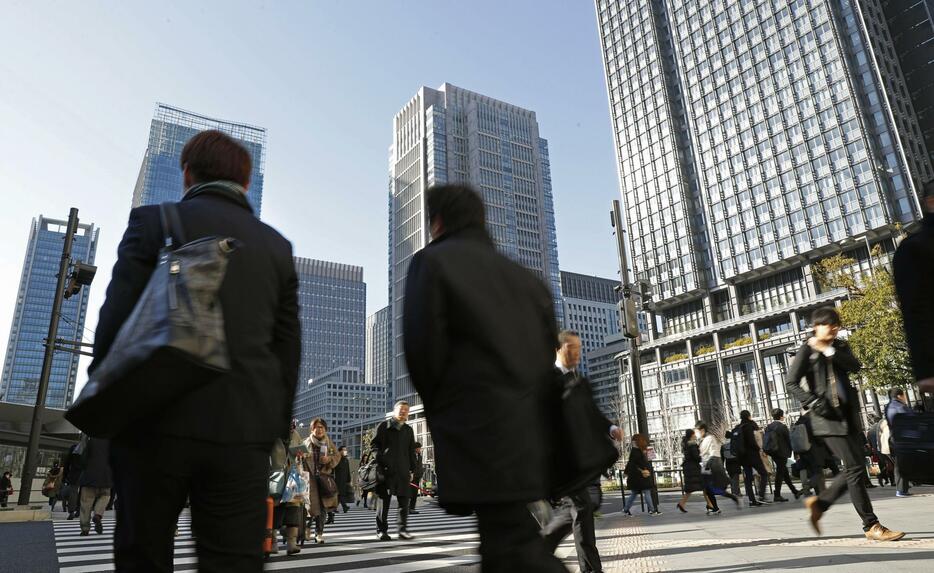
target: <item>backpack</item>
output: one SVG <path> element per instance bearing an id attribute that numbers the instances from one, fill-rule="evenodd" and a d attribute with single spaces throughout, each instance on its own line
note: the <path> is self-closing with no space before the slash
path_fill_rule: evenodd
<path id="1" fill-rule="evenodd" d="M 764 433 L 762 449 L 766 454 L 775 455 L 778 453 L 778 444 L 775 430 L 768 426 Z"/>
<path id="2" fill-rule="evenodd" d="M 742 458 L 746 451 L 746 447 L 743 434 L 742 424 L 735 426 L 731 433 L 729 449 L 734 458 Z"/>
<path id="3" fill-rule="evenodd" d="M 793 426 L 790 432 L 790 440 L 792 449 L 794 452 L 799 454 L 808 452 L 811 448 L 811 443 L 806 426 L 802 423 Z"/>

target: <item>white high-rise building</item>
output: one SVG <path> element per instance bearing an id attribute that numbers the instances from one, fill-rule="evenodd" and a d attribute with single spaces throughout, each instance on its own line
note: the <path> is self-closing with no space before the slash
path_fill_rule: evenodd
<path id="1" fill-rule="evenodd" d="M 419 402 L 407 372 L 402 337 L 402 319 L 405 281 L 411 256 L 429 242 L 425 208 L 424 192 L 433 185 L 449 183 L 466 183 L 481 192 L 486 206 L 487 227 L 498 248 L 509 257 L 538 274 L 551 290 L 559 323 L 563 322 L 555 226 L 547 140 L 540 138 L 535 112 L 445 83 L 438 90 L 422 87 L 393 119 L 393 143 L 390 149 L 390 298 L 393 344 L 393 398 Z"/>

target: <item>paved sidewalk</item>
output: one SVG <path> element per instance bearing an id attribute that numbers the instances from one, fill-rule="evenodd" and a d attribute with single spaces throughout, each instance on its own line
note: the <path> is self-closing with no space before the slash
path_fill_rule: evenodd
<path id="1" fill-rule="evenodd" d="M 760 508 L 737 509 L 728 499 L 721 502 L 722 516 L 705 516 L 703 498 L 697 493 L 688 504 L 689 513 L 681 514 L 675 506 L 679 495 L 662 494 L 662 516 L 652 517 L 635 512 L 635 517 L 627 518 L 617 511 L 606 515 L 597 522 L 598 544 L 606 572 L 634 573 L 664 571 L 679 572 L 728 572 L 808 570 L 859 573 L 934 572 L 934 487 L 920 487 L 912 490 L 915 495 L 909 498 L 894 498 L 894 487 L 870 489 L 875 511 L 884 525 L 909 533 L 902 541 L 891 543 L 869 542 L 862 534 L 859 518 L 846 495 L 822 519 L 823 537 L 813 536 L 801 501 L 792 501 Z M 604 504 L 604 511 L 618 509 L 621 503 L 615 495 Z M 577 571 L 576 558 L 568 559 L 572 571 Z"/>

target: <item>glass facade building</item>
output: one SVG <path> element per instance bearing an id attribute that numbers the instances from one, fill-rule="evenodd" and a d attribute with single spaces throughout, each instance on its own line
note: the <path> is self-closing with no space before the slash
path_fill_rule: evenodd
<path id="1" fill-rule="evenodd" d="M 422 87 L 393 120 L 393 141 L 390 151 L 390 258 L 389 273 L 393 344 L 393 398 L 419 402 L 406 370 L 402 338 L 402 310 L 407 269 L 411 257 L 429 241 L 423 194 L 431 186 L 446 183 L 469 183 L 483 195 L 489 231 L 500 251 L 540 276 L 553 293 L 558 324 L 563 323 L 556 234 L 547 140 L 540 137 L 535 112 L 445 83 L 438 90 Z"/>
<path id="2" fill-rule="evenodd" d="M 365 383 L 380 385 L 387 390 L 385 410 L 391 409 L 389 390 L 392 378 L 392 352 L 391 319 L 390 307 L 386 306 L 368 317 L 366 322 Z"/>
<path id="3" fill-rule="evenodd" d="M 615 289 L 620 285 L 619 281 L 564 271 L 560 271 L 564 310 L 564 327 L 580 334 L 582 347 L 579 371 L 586 376 L 590 374 L 588 360 L 591 353 L 605 347 L 605 338 L 620 334 L 620 315 L 617 303 L 618 298 Z"/>
<path id="4" fill-rule="evenodd" d="M 643 378 L 652 433 L 687 429 L 698 416 L 732 421 L 744 407 L 763 421 L 770 407 L 788 405 L 780 378 L 788 362 L 784 350 L 798 339 L 811 309 L 840 300 L 840 292 L 822 292 L 812 275 L 810 261 L 843 251 L 864 262 L 871 245 L 891 252 L 895 226 L 913 223 L 919 216 L 918 183 L 932 177 L 930 159 L 910 146 L 918 119 L 914 109 L 896 92 L 905 82 L 896 60 L 888 57 L 892 39 L 877 2 L 850 0 L 595 0 L 633 276 L 651 282 L 658 316 L 642 350 Z"/>
<path id="5" fill-rule="evenodd" d="M 158 103 L 151 125 L 148 144 L 134 191 L 132 207 L 157 204 L 168 201 L 179 201 L 183 195 L 184 187 L 180 163 L 181 152 L 188 140 L 199 132 L 206 130 L 219 130 L 238 140 L 250 153 L 252 160 L 251 183 L 246 196 L 257 217 L 261 216 L 266 138 L 266 129 L 212 118 Z"/>
<path id="6" fill-rule="evenodd" d="M 44 341 L 47 337 L 67 222 L 40 217 L 32 222 L 0 386 L 0 399 L 6 402 L 35 405 L 45 350 Z M 78 368 L 79 355 L 59 351 L 54 354 L 49 385 L 45 403 L 47 407 L 63 409 L 69 407 L 73 397 Z M 85 285 L 78 294 L 63 301 L 58 328 L 58 337 L 68 340 L 82 341 L 87 339 L 84 328 L 90 287 Z M 80 224 L 72 246 L 72 259 L 94 265 L 99 231 L 93 224 Z"/>
<path id="7" fill-rule="evenodd" d="M 366 286 L 363 280 L 363 271 L 362 267 L 305 258 L 295 257 L 295 264 L 299 282 L 299 298 L 302 335 L 302 354 L 296 406 L 304 399 L 302 395 L 308 391 L 308 381 L 325 373 L 343 367 L 353 368 L 362 372 L 364 367 Z"/>

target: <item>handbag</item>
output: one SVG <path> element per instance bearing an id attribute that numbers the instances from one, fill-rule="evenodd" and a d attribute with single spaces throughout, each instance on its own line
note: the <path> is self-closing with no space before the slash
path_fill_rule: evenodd
<path id="1" fill-rule="evenodd" d="M 338 495 L 338 488 L 335 480 L 333 476 L 328 474 L 318 473 L 316 477 L 320 497 L 324 498 L 333 497 Z"/>
<path id="2" fill-rule="evenodd" d="M 377 462 L 375 454 L 369 461 L 358 469 L 359 484 L 362 491 L 373 491 L 378 485 L 384 481 L 384 478 Z"/>
<path id="3" fill-rule="evenodd" d="M 268 480 L 268 495 L 277 499 L 281 499 L 285 489 L 288 475 L 287 477 L 286 471 L 272 471 Z"/>
<path id="4" fill-rule="evenodd" d="M 165 244 L 159 253 L 158 262 L 131 314 L 120 328 L 106 357 L 90 375 L 88 382 L 65 415 L 69 422 L 93 437 L 112 438 L 130 426 L 158 412 L 187 393 L 231 369 L 219 292 L 226 273 L 229 254 L 236 249 L 236 240 L 229 238 L 206 237 L 186 244 L 175 203 L 164 203 L 159 206 Z"/>
<path id="5" fill-rule="evenodd" d="M 562 377 L 563 383 L 560 398 L 560 410 L 558 419 L 562 422 L 560 430 L 556 429 L 555 443 L 559 445 L 559 451 L 568 455 L 555 455 L 555 480 L 551 495 L 557 499 L 579 490 L 595 481 L 611 466 L 618 460 L 619 453 L 609 434 L 610 429 L 606 424 L 606 419 L 597 407 L 586 379 L 576 373 L 568 378 Z"/>

